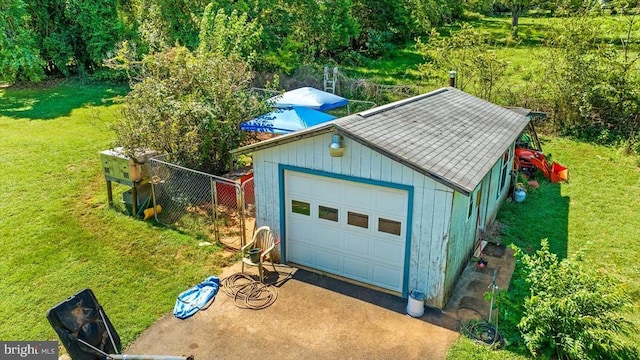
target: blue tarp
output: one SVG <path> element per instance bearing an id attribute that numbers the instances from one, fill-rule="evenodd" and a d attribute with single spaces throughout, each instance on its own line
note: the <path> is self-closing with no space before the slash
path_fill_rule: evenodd
<path id="1" fill-rule="evenodd" d="M 193 315 L 198 311 L 207 307 L 216 295 L 219 289 L 220 279 L 215 276 L 210 276 L 202 282 L 183 292 L 177 298 L 174 309 L 174 316 L 180 319 L 185 319 Z"/>
<path id="2" fill-rule="evenodd" d="M 348 99 L 317 89 L 310 87 L 303 87 L 289 91 L 288 91 L 280 95 L 270 98 L 269 101 L 272 102 L 274 107 L 281 108 L 285 108 L 293 106 L 301 106 L 317 110 L 324 111 L 344 106 L 348 104 Z"/>
<path id="3" fill-rule="evenodd" d="M 337 117 L 318 111 L 304 107 L 295 106 L 282 109 L 277 109 L 271 112 L 245 122 L 240 125 L 241 130 L 257 132 L 268 132 L 276 134 L 284 134 L 303 129 L 335 119 Z"/>

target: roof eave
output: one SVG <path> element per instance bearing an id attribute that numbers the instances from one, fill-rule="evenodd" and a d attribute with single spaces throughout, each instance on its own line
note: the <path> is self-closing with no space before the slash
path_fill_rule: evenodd
<path id="1" fill-rule="evenodd" d="M 246 154 L 255 151 L 262 150 L 267 148 L 284 144 L 306 138 L 309 138 L 321 134 L 334 131 L 337 125 L 330 123 L 318 127 L 308 128 L 311 130 L 297 132 L 262 141 L 231 150 L 230 153 L 234 155 Z"/>
<path id="2" fill-rule="evenodd" d="M 346 135 L 350 138 L 364 146 L 371 148 L 381 154 L 430 178 L 440 183 L 461 193 L 467 197 L 473 189 L 467 189 L 459 185 L 449 181 L 438 175 L 429 171 L 426 169 L 403 158 L 356 135 L 340 127 L 336 126 L 336 131 L 339 131 Z"/>

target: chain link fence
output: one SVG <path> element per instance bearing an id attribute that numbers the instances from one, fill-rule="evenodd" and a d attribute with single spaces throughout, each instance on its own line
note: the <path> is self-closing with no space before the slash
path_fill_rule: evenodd
<path id="1" fill-rule="evenodd" d="M 151 178 L 153 202 L 154 207 L 160 206 L 161 211 L 156 211 L 155 217 L 158 222 L 187 232 L 196 236 L 232 249 L 239 249 L 252 236 L 255 220 L 255 198 L 253 190 L 253 174 L 249 171 L 238 171 L 230 174 L 226 177 L 217 176 L 180 166 L 172 162 L 171 155 L 162 155 L 149 159 Z"/>

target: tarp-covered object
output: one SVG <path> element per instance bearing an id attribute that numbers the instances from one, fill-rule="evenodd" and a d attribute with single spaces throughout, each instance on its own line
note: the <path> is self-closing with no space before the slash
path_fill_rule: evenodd
<path id="1" fill-rule="evenodd" d="M 181 319 L 185 319 L 193 315 L 199 310 L 206 309 L 218 292 L 220 281 L 218 277 L 214 276 L 210 276 L 202 282 L 183 292 L 178 297 L 174 309 L 174 316 Z"/>
<path id="2" fill-rule="evenodd" d="M 277 109 L 271 112 L 245 122 L 240 125 L 241 130 L 257 132 L 267 132 L 277 134 L 284 134 L 303 129 L 335 119 L 337 117 L 318 111 L 303 107 L 295 106 L 282 109 Z"/>
<path id="3" fill-rule="evenodd" d="M 54 306 L 46 312 L 46 317 L 58 335 L 60 340 L 71 357 L 76 360 L 97 360 L 103 358 L 100 354 L 80 342 L 80 340 L 106 353 L 118 353 L 121 349 L 121 341 L 114 327 L 98 302 L 92 290 L 87 288 L 76 293 L 72 296 Z M 106 335 L 111 336 L 110 340 Z"/>
<path id="4" fill-rule="evenodd" d="M 295 106 L 301 106 L 317 110 L 324 111 L 344 106 L 348 104 L 348 99 L 317 89 L 310 87 L 303 87 L 289 91 L 288 91 L 280 95 L 270 98 L 269 101 L 274 107 L 281 108 L 285 108 Z"/>

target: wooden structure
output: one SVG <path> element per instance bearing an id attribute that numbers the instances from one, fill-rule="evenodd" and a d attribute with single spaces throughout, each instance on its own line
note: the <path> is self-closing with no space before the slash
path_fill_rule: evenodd
<path id="1" fill-rule="evenodd" d="M 148 158 L 157 154 L 157 152 L 148 152 L 142 153 L 135 160 L 124 155 L 122 148 L 116 148 L 107 150 L 101 151 L 100 156 L 106 182 L 107 196 L 109 206 L 113 206 L 113 199 L 112 182 L 119 183 L 131 187 L 130 192 L 130 196 L 124 193 L 123 197 L 131 198 L 132 215 L 136 216 L 138 209 L 138 191 L 144 186 L 148 186 L 150 176 L 150 172 L 146 162 Z"/>
<path id="2" fill-rule="evenodd" d="M 257 224 L 271 227 L 280 241 L 279 252 L 284 261 L 405 297 L 413 290 L 424 292 L 427 305 L 442 308 L 467 262 L 481 240 L 482 230 L 493 221 L 501 203 L 508 195 L 513 158 L 514 143 L 529 121 L 526 117 L 453 88 L 448 87 L 328 122 L 320 125 L 237 149 L 233 153 L 251 153 L 253 157 Z"/>

